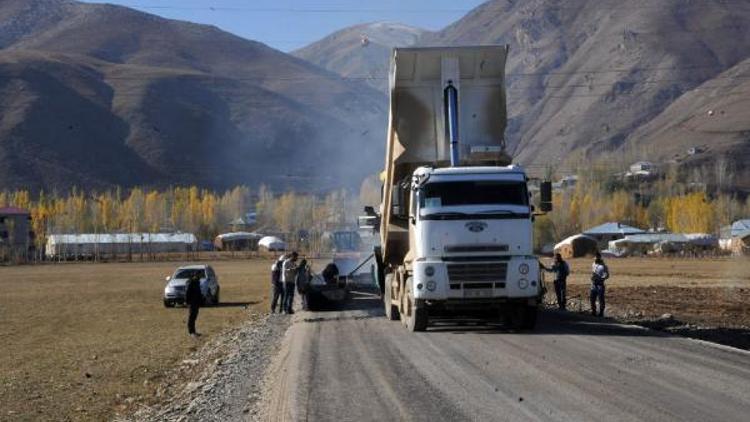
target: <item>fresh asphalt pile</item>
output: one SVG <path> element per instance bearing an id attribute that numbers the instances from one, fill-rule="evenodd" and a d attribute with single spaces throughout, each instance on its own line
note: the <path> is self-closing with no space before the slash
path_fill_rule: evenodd
<path id="1" fill-rule="evenodd" d="M 266 371 L 292 319 L 282 315 L 265 315 L 252 319 L 241 326 L 207 342 L 201 349 L 183 361 L 174 371 L 175 377 L 189 373 L 194 373 L 191 381 L 170 391 L 164 392 L 160 404 L 152 407 L 144 407 L 132 415 L 120 420 L 145 421 L 210 421 L 257 420 Z"/>

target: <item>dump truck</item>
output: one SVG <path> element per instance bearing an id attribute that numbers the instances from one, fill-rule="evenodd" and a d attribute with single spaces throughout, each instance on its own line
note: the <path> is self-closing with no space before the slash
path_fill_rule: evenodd
<path id="1" fill-rule="evenodd" d="M 433 320 L 466 315 L 498 316 L 520 330 L 534 328 L 544 289 L 538 259 L 533 255 L 532 234 L 535 213 L 551 211 L 551 183 L 541 182 L 539 211 L 532 205 L 527 184 L 529 180 L 523 168 L 513 164 L 505 146 L 506 111 L 505 68 L 508 46 L 397 48 L 393 51 L 390 76 L 390 109 L 381 208 L 366 207 L 368 224 L 376 217 L 381 243 L 375 250 L 376 276 L 381 288 L 387 318 L 402 321 L 410 331 L 424 331 Z"/>

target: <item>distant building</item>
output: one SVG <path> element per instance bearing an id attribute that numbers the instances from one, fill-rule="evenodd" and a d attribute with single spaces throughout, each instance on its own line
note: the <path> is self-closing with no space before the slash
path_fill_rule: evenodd
<path id="1" fill-rule="evenodd" d="M 0 261 L 25 261 L 33 251 L 34 247 L 34 234 L 31 229 L 31 219 L 30 212 L 25 209 L 14 207 L 5 207 L 0 209 Z"/>
<path id="2" fill-rule="evenodd" d="M 559 253 L 564 259 L 568 259 L 594 255 L 598 250 L 598 246 L 597 242 L 594 238 L 584 235 L 578 235 L 570 236 L 554 246 L 554 253 Z"/>
<path id="3" fill-rule="evenodd" d="M 702 233 L 686 234 L 662 233 L 647 233 L 626 236 L 625 238 L 613 241 L 609 245 L 609 250 L 620 256 L 646 255 L 650 254 L 661 255 L 680 254 L 684 253 L 701 254 L 715 252 L 719 246 L 719 242 L 715 235 Z"/>
<path id="4" fill-rule="evenodd" d="M 646 180 L 655 178 L 659 174 L 659 170 L 657 166 L 653 163 L 648 161 L 640 161 L 633 164 L 629 167 L 629 171 L 624 174 L 625 178 Z"/>
<path id="5" fill-rule="evenodd" d="M 645 233 L 645 230 L 627 225 L 617 222 L 610 222 L 589 229 L 581 233 L 596 240 L 600 250 L 607 249 L 610 241 L 618 240 L 630 235 L 641 234 Z"/>
<path id="6" fill-rule="evenodd" d="M 647 161 L 640 161 L 635 163 L 630 166 L 630 172 L 634 173 L 641 172 L 653 172 L 656 170 L 656 166 L 651 162 Z"/>
<path id="7" fill-rule="evenodd" d="M 213 244 L 216 249 L 222 251 L 258 250 L 258 243 L 264 236 L 260 234 L 247 232 L 233 232 L 231 233 L 221 234 L 216 237 Z"/>
<path id="8" fill-rule="evenodd" d="M 723 250 L 730 252 L 736 255 L 746 255 L 750 254 L 750 219 L 746 219 L 735 221 L 731 226 L 727 226 L 721 229 L 720 240 L 720 245 Z"/>
<path id="9" fill-rule="evenodd" d="M 84 259 L 100 257 L 113 257 L 131 254 L 147 254 L 193 252 L 197 249 L 198 242 L 194 234 L 188 233 L 141 233 L 119 234 L 105 234 L 91 233 L 89 234 L 57 234 L 48 236 L 45 251 L 47 257 L 54 259 Z"/>
<path id="10" fill-rule="evenodd" d="M 559 182 L 553 183 L 553 190 L 561 190 L 573 188 L 577 185 L 578 181 L 578 176 L 574 175 L 568 176 L 562 178 Z"/>
<path id="11" fill-rule="evenodd" d="M 687 150 L 687 154 L 690 156 L 691 156 L 703 153 L 706 150 L 702 147 L 696 146 L 697 147 L 692 147 Z"/>
<path id="12" fill-rule="evenodd" d="M 238 218 L 233 220 L 228 223 L 228 228 L 233 232 L 246 232 L 254 229 L 257 223 L 257 214 L 254 212 L 249 212 L 243 217 Z"/>

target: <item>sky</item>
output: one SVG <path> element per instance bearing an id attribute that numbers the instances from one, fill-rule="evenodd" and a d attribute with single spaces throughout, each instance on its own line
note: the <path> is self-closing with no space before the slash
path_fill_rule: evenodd
<path id="1" fill-rule="evenodd" d="M 356 24 L 378 21 L 398 22 L 430 30 L 438 30 L 457 20 L 486 0 L 272 0 L 83 0 L 89 3 L 108 3 L 121 5 L 169 18 L 213 25 L 242 37 L 259 41 L 283 51 L 290 51 L 318 40 L 337 30 Z"/>

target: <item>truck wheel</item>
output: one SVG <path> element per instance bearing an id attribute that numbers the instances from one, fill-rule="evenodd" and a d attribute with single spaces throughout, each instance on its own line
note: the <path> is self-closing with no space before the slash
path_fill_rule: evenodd
<path id="1" fill-rule="evenodd" d="M 409 300 L 409 315 L 407 319 L 407 329 L 412 332 L 418 332 L 425 331 L 427 327 L 428 323 L 428 314 L 426 308 L 418 308 L 414 302 L 414 300 Z"/>
<path id="2" fill-rule="evenodd" d="M 404 322 L 407 329 L 411 332 L 425 331 L 428 324 L 428 314 L 426 309 L 422 307 L 417 307 L 416 301 L 412 298 L 411 294 L 413 285 L 411 276 L 406 282 L 405 290 L 402 295 L 403 299 L 404 309 L 407 315 Z"/>
<path id="3" fill-rule="evenodd" d="M 390 321 L 396 321 L 400 319 L 400 315 L 398 307 L 392 304 L 392 288 L 393 274 L 387 274 L 385 277 L 385 283 L 384 302 L 385 312 L 386 318 Z"/>

